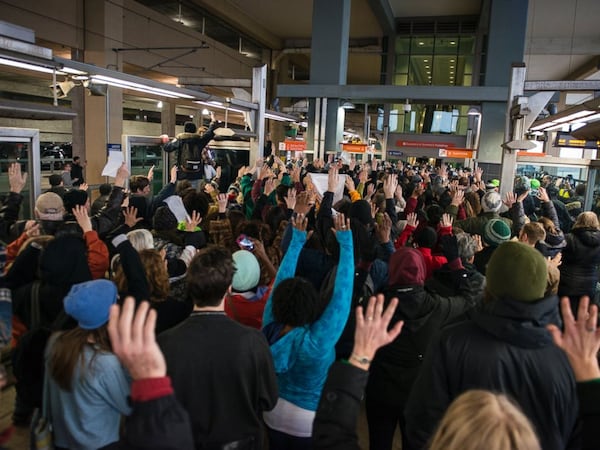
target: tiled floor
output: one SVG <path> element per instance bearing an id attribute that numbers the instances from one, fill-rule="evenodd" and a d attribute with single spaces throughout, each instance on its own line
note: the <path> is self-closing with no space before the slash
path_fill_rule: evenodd
<path id="1" fill-rule="evenodd" d="M 13 386 L 4 390 L 0 395 L 0 430 L 4 430 L 11 422 L 11 418 L 14 402 L 14 398 L 15 392 Z M 29 447 L 29 431 L 25 428 L 16 428 L 14 433 L 6 448 L 12 450 L 27 450 Z M 358 425 L 359 440 L 361 449 L 368 450 L 368 431 L 366 423 L 366 419 L 363 408 Z M 400 450 L 401 448 L 399 436 L 397 436 L 392 450 Z"/>

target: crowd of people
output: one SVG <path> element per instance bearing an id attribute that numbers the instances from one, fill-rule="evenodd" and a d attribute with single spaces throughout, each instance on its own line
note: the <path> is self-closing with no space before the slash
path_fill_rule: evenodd
<path id="1" fill-rule="evenodd" d="M 284 161 L 271 156 L 239 170 L 237 179 L 220 193 L 219 170 L 198 172 L 214 178 L 181 176 L 197 168 L 182 160 L 170 170 L 170 182 L 155 195 L 151 193 L 152 171 L 146 176 L 131 176 L 123 164 L 111 185 L 103 185 L 92 207 L 82 172 L 66 177 L 36 199 L 34 219 L 18 220 L 27 176 L 16 163 L 8 171 L 10 189 L 0 211 L 0 239 L 5 243 L 0 281 L 0 343 L 11 347 L 16 393 L 13 423 L 24 427 L 44 416 L 52 426 L 55 449 L 358 449 L 356 423 L 364 395 L 370 450 L 390 450 L 399 429 L 404 449 L 554 449 L 599 448 L 600 392 L 598 309 L 598 271 L 600 263 L 600 225 L 596 213 L 582 210 L 582 184 L 570 191 L 550 176 L 515 179 L 515 190 L 501 197 L 497 183 L 484 181 L 482 170 L 335 159 Z"/>

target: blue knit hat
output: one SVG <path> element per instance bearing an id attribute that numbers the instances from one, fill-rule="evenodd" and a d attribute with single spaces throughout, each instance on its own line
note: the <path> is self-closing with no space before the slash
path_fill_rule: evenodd
<path id="1" fill-rule="evenodd" d="M 108 322 L 110 306 L 116 302 L 117 298 L 117 289 L 115 284 L 109 280 L 99 279 L 73 285 L 64 300 L 64 308 L 66 313 L 77 320 L 80 328 L 88 330 L 93 330 L 98 328 Z"/>

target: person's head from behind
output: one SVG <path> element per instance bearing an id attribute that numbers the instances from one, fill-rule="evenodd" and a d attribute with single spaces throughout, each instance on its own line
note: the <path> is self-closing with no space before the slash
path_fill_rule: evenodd
<path id="1" fill-rule="evenodd" d="M 531 246 L 535 246 L 538 242 L 543 241 L 546 237 L 546 233 L 542 224 L 538 222 L 531 222 L 524 225 L 519 234 L 519 241 L 527 244 Z"/>
<path id="2" fill-rule="evenodd" d="M 191 261 L 187 271 L 186 281 L 187 287 L 187 297 L 197 307 L 216 307 L 221 306 L 225 295 L 231 286 L 234 272 L 233 260 L 230 252 L 224 248 L 216 246 L 209 246 L 199 251 Z"/>
<path id="3" fill-rule="evenodd" d="M 254 290 L 258 286 L 261 276 L 261 269 L 258 261 L 254 255 L 250 251 L 244 250 L 238 250 L 232 254 L 235 270 L 232 281 L 232 290 L 236 292 L 246 292 Z"/>
<path id="4" fill-rule="evenodd" d="M 133 246 L 138 252 L 142 250 L 154 248 L 154 240 L 152 234 L 149 230 L 143 229 L 136 229 L 127 233 L 127 237 Z"/>
<path id="5" fill-rule="evenodd" d="M 150 300 L 156 302 L 162 301 L 166 300 L 170 290 L 169 279 L 165 260 L 160 252 L 154 249 L 144 249 L 139 252 L 139 254 L 149 286 Z"/>
<path id="6" fill-rule="evenodd" d="M 80 157 L 78 156 L 74 156 L 73 159 L 73 164 L 78 165 L 80 165 Z"/>
<path id="7" fill-rule="evenodd" d="M 317 291 L 311 282 L 301 277 L 294 277 L 283 280 L 277 287 L 272 295 L 272 310 L 276 322 L 293 327 L 300 327 L 311 323 L 315 321 L 319 312 L 319 296 Z"/>
<path id="8" fill-rule="evenodd" d="M 82 373 L 90 369 L 82 365 L 84 350 L 92 341 L 94 351 L 110 351 L 111 347 L 106 327 L 109 317 L 109 311 L 112 304 L 116 303 L 117 297 L 117 288 L 113 282 L 103 279 L 74 284 L 64 299 L 64 310 L 71 317 L 77 321 L 77 327 L 60 335 L 51 350 L 49 362 L 50 373 L 55 382 L 64 390 L 71 391 L 73 386 L 76 366 L 79 366 Z"/>
<path id="9" fill-rule="evenodd" d="M 590 211 L 586 211 L 581 213 L 578 215 L 574 225 L 573 225 L 572 229 L 583 228 L 600 229 L 600 225 L 598 217 L 595 213 Z"/>
<path id="10" fill-rule="evenodd" d="M 451 404 L 443 417 L 431 442 L 428 450 L 540 450 L 540 444 L 530 421 L 517 406 L 504 395 L 482 390 L 471 390 L 460 395 Z"/>
<path id="11" fill-rule="evenodd" d="M 100 196 L 107 196 L 111 193 L 112 189 L 112 186 L 108 183 L 104 183 L 100 185 L 98 189 L 99 189 Z"/>
<path id="12" fill-rule="evenodd" d="M 37 219 L 51 221 L 62 221 L 65 213 L 64 203 L 62 198 L 54 192 L 47 192 L 40 195 L 36 200 L 34 212 Z"/>
<path id="13" fill-rule="evenodd" d="M 544 298 L 547 282 L 548 272 L 546 260 L 538 250 L 524 243 L 514 241 L 510 241 L 502 244 L 494 250 L 486 268 L 486 283 L 485 298 L 489 301 L 504 300 L 504 299 L 523 302 L 535 302 Z"/>
<path id="14" fill-rule="evenodd" d="M 466 263 L 471 264 L 473 263 L 475 254 L 478 246 L 476 240 L 467 233 L 462 232 L 457 234 L 456 236 L 458 247 L 458 253 L 461 260 L 464 265 Z"/>
<path id="15" fill-rule="evenodd" d="M 52 188 L 57 187 L 63 185 L 63 179 L 60 175 L 56 174 L 53 174 L 49 176 L 49 183 Z"/>
<path id="16" fill-rule="evenodd" d="M 552 220 L 546 217 L 539 217 L 538 221 L 542 226 L 547 235 L 549 234 L 552 235 L 559 235 L 559 231 L 556 227 Z"/>
<path id="17" fill-rule="evenodd" d="M 585 194 L 586 189 L 586 185 L 585 183 L 581 183 L 577 185 L 575 189 L 575 195 L 578 196 L 583 197 Z"/>
<path id="18" fill-rule="evenodd" d="M 138 175 L 130 176 L 129 184 L 130 190 L 132 194 L 136 194 L 145 195 L 149 194 L 151 189 L 150 184 L 150 180 L 145 176 Z"/>

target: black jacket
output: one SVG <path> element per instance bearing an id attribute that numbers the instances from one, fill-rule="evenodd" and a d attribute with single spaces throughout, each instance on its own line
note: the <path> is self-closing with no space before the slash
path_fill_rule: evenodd
<path id="1" fill-rule="evenodd" d="M 577 439 L 576 427 L 578 404 L 575 381 L 570 365 L 564 352 L 554 345 L 550 334 L 545 328 L 549 323 L 559 324 L 558 298 L 549 297 L 535 302 L 521 302 L 505 299 L 486 303 L 471 313 L 471 319 L 447 327 L 432 344 L 421 371 L 414 385 L 405 411 L 407 434 L 411 449 L 423 448 L 449 405 L 460 394 L 471 389 L 483 389 L 506 394 L 518 403 L 526 416 L 532 421 L 544 450 L 575 448 L 572 443 Z"/>
<path id="2" fill-rule="evenodd" d="M 474 306 L 483 292 L 472 289 L 469 283 L 461 281 L 457 296 L 444 297 L 431 293 L 421 286 L 398 287 L 389 289 L 385 292 L 386 300 L 397 297 L 399 301 L 391 325 L 401 320 L 405 321 L 402 333 L 391 343 L 378 351 L 371 366 L 369 380 L 366 393 L 370 401 L 404 407 L 413 384 L 417 376 L 430 342 L 439 329 Z M 460 279 L 464 271 L 453 271 L 456 277 Z"/>
<path id="3" fill-rule="evenodd" d="M 589 295 L 593 300 L 596 289 L 596 284 L 598 280 L 598 266 L 600 263 L 600 230 L 585 228 L 576 228 L 566 235 L 566 240 L 567 244 L 562 254 L 562 263 L 559 269 L 561 274 L 558 293 L 559 296 L 579 297 L 583 295 Z"/>

